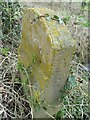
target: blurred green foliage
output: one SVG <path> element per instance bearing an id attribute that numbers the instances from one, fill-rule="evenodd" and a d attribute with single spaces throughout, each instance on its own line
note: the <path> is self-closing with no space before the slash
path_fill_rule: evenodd
<path id="1" fill-rule="evenodd" d="M 2 18 L 1 16 L 2 22 L 2 31 L 3 35 L 7 35 L 11 33 L 11 32 L 15 34 L 13 35 L 17 34 L 15 35 L 20 36 L 20 30 L 21 16 L 22 12 L 21 14 L 21 7 L 19 3 L 17 2 L 1 2 L 0 5 L 0 10 L 2 14 Z"/>
<path id="2" fill-rule="evenodd" d="M 89 119 L 89 113 L 88 104 L 90 99 L 88 95 L 88 80 L 87 76 L 89 77 L 88 71 L 84 71 L 86 72 L 83 71 L 83 74 L 84 78 L 83 79 L 81 75 L 81 79 L 80 76 L 78 74 L 77 68 L 74 64 L 74 66 L 71 66 L 70 73 L 67 80 L 67 84 L 64 86 L 63 90 L 60 91 L 60 98 L 62 102 L 61 105 L 60 110 L 55 116 L 56 120 L 65 119 Z"/>
<path id="3" fill-rule="evenodd" d="M 5 56 L 7 56 L 9 52 L 9 48 L 0 48 L 0 52 Z"/>

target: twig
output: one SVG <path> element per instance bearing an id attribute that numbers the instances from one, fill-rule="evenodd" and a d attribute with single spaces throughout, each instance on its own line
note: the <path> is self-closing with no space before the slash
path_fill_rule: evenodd
<path id="1" fill-rule="evenodd" d="M 45 113 L 51 117 L 52 119 L 56 120 L 55 117 L 52 116 L 52 115 L 45 111 Z"/>
<path id="2" fill-rule="evenodd" d="M 6 59 L 11 56 L 11 52 L 7 57 L 4 58 L 0 64 L 0 67 Z"/>

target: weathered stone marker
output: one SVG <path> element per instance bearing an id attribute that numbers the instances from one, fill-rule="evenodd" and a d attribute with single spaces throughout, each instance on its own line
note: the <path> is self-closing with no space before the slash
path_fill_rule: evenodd
<path id="1" fill-rule="evenodd" d="M 32 86 L 32 97 L 36 99 L 40 104 L 41 107 L 40 110 L 36 111 L 34 109 L 35 116 L 33 117 L 40 118 L 47 117 L 46 113 L 45 115 L 45 110 L 51 114 L 51 115 L 61 108 L 57 107 L 60 103 L 59 98 L 60 100 L 60 91 L 65 84 L 67 79 L 67 77 L 69 70 L 70 66 L 70 62 L 72 59 L 73 53 L 75 50 L 75 42 L 71 37 L 71 36 L 66 27 L 59 19 L 55 14 L 55 12 L 49 9 L 33 8 L 31 9 L 27 9 L 23 17 L 22 26 L 22 39 L 21 44 L 19 48 L 19 60 L 23 63 L 26 68 L 32 67 L 32 71 L 30 75 L 30 83 Z M 41 105 L 44 104 L 45 106 Z"/>

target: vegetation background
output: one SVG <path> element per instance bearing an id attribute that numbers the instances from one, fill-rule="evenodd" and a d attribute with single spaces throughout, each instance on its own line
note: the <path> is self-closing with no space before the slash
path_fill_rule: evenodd
<path id="1" fill-rule="evenodd" d="M 68 3 L 60 3 L 59 7 L 59 9 L 57 4 L 52 3 L 48 4 L 44 3 L 44 4 L 35 3 L 29 4 L 29 6 L 23 3 L 15 2 L 0 2 L 0 118 L 4 119 L 5 118 L 9 119 L 12 118 L 33 118 L 32 105 L 38 110 L 41 108 L 39 106 L 36 100 L 31 100 L 31 105 L 27 98 L 23 90 L 24 86 L 24 82 L 22 85 L 20 74 L 20 71 L 26 72 L 27 71 L 24 67 L 18 60 L 17 54 L 17 50 L 21 40 L 22 16 L 25 9 L 25 7 L 34 7 L 38 6 L 39 7 L 43 6 L 46 7 L 52 7 L 50 8 L 58 11 L 62 11 L 62 19 L 68 28 L 71 33 L 72 37 L 76 40 L 77 40 L 77 50 L 75 54 L 74 58 L 71 64 L 70 73 L 67 80 L 67 84 L 64 88 L 62 92 L 62 100 L 61 107 L 60 111 L 52 116 L 50 116 L 54 119 L 59 120 L 60 118 L 64 118 L 64 119 L 68 118 L 81 119 L 89 119 L 90 112 L 88 108 L 89 101 L 88 90 L 88 81 L 90 77 L 89 68 L 88 64 L 90 63 L 88 61 L 89 51 L 90 48 L 88 42 L 89 38 L 88 30 L 90 26 L 90 22 L 88 19 L 88 13 L 90 9 L 90 2 L 84 1 L 80 3 L 73 3 L 73 2 L 66 4 Z"/>

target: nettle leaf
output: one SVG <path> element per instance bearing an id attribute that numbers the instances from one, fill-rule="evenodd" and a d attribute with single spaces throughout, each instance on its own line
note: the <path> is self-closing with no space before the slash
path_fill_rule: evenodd
<path id="1" fill-rule="evenodd" d="M 57 20 L 59 20 L 59 17 L 56 15 L 54 15 L 53 18 Z"/>
<path id="2" fill-rule="evenodd" d="M 16 15 L 11 19 L 18 20 L 19 17 Z"/>
<path id="3" fill-rule="evenodd" d="M 52 19 L 50 17 L 46 17 L 46 20 L 49 21 Z"/>
<path id="4" fill-rule="evenodd" d="M 49 14 L 45 14 L 45 16 L 46 20 L 50 21 L 51 19 L 50 15 Z"/>
<path id="5" fill-rule="evenodd" d="M 7 56 L 10 49 L 8 48 L 0 48 L 1 53 L 6 56 Z"/>
<path id="6" fill-rule="evenodd" d="M 34 64 L 36 62 L 37 56 L 34 54 L 32 57 L 32 63 Z"/>
<path id="7" fill-rule="evenodd" d="M 66 16 L 62 18 L 63 21 L 66 25 L 69 20 L 70 20 L 70 16 Z"/>
<path id="8" fill-rule="evenodd" d="M 85 15 L 80 15 L 79 18 L 85 18 Z"/>
<path id="9" fill-rule="evenodd" d="M 47 109 L 44 105 L 43 108 L 44 110 L 48 110 Z"/>
<path id="10" fill-rule="evenodd" d="M 81 25 L 82 26 L 86 27 L 90 27 L 90 22 L 82 22 Z"/>
<path id="11" fill-rule="evenodd" d="M 49 17 L 49 13 L 48 15 L 46 12 L 45 17 Z"/>
<path id="12" fill-rule="evenodd" d="M 65 23 L 63 21 L 59 16 L 55 15 L 54 15 L 52 19 L 56 20 L 57 21 L 61 24 Z"/>
<path id="13" fill-rule="evenodd" d="M 37 14 L 36 12 L 34 20 L 35 18 L 36 20 L 39 16 L 38 12 Z"/>
<path id="14" fill-rule="evenodd" d="M 55 118 L 58 120 L 60 120 L 60 118 L 61 118 L 65 115 L 65 111 L 63 107 L 58 113 L 57 113 Z"/>
<path id="15" fill-rule="evenodd" d="M 59 17 L 56 15 L 55 15 L 51 18 L 54 20 L 55 20 L 59 22 Z"/>
<path id="16" fill-rule="evenodd" d="M 5 18 L 7 17 L 2 17 L 3 20 L 7 19 Z"/>
<path id="17" fill-rule="evenodd" d="M 62 21 L 59 17 L 59 22 L 60 24 L 64 24 L 63 19 Z"/>
<path id="18" fill-rule="evenodd" d="M 73 87 L 75 87 L 77 84 L 76 80 L 74 75 L 71 75 L 68 79 L 69 84 Z"/>

